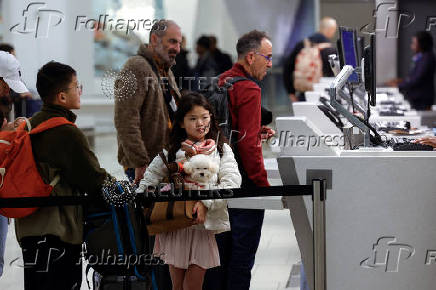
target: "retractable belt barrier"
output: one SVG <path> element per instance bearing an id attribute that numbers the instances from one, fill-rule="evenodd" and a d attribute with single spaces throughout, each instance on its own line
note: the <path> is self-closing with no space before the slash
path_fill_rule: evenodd
<path id="1" fill-rule="evenodd" d="M 271 196 L 306 196 L 311 195 L 313 203 L 313 249 L 314 265 L 313 269 L 314 277 L 314 287 L 310 287 L 316 290 L 326 290 L 326 259 L 325 230 L 325 214 L 326 184 L 326 180 L 313 179 L 311 185 L 290 185 L 263 187 L 226 189 L 200 190 L 187 190 L 171 192 L 159 191 L 138 193 L 138 197 L 146 201 L 174 201 L 191 200 L 224 199 Z M 84 196 L 60 196 L 38 197 L 6 198 L 0 198 L 0 208 L 25 208 L 76 205 L 85 205 L 96 198 L 84 194 Z"/>
<path id="2" fill-rule="evenodd" d="M 276 196 L 296 196 L 313 195 L 314 187 L 311 185 L 285 185 L 281 186 L 260 187 L 252 188 L 219 189 L 205 190 L 187 190 L 171 192 L 160 191 L 137 193 L 143 200 L 148 200 L 156 202 L 169 201 L 197 200 L 216 199 L 242 198 L 249 197 Z M 63 206 L 72 205 L 83 205 L 93 200 L 93 197 L 87 195 L 82 196 L 60 196 L 38 197 L 4 198 L 0 198 L 0 208 L 15 208 L 38 207 Z"/>

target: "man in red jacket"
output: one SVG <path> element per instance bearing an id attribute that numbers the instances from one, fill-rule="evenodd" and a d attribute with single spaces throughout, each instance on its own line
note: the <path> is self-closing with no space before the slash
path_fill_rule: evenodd
<path id="1" fill-rule="evenodd" d="M 238 133 L 238 141 L 235 145 L 234 152 L 243 178 L 242 187 L 264 187 L 269 185 L 263 159 L 261 140 L 261 135 L 270 135 L 274 133 L 271 129 L 261 126 L 261 89 L 257 82 L 262 80 L 266 75 L 268 69 L 272 67 L 272 44 L 266 33 L 255 30 L 244 35 L 239 39 L 236 47 L 238 55 L 238 60 L 231 69 L 225 72 L 220 76 L 219 85 L 222 86 L 226 80 L 239 76 L 247 78 L 234 84 L 229 90 L 230 102 L 230 108 L 232 119 L 232 129 Z M 229 209 L 229 214 L 231 226 L 231 232 L 216 236 L 220 252 L 221 266 L 220 272 L 221 278 L 211 277 L 214 281 L 208 285 L 209 289 L 247 290 L 250 288 L 251 270 L 254 264 L 255 256 L 259 244 L 264 215 L 264 210 L 254 209 Z"/>

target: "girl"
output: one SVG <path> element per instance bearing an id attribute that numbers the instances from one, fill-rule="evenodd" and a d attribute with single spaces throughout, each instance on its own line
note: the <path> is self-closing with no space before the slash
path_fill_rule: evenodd
<path id="1" fill-rule="evenodd" d="M 219 254 L 214 234 L 230 230 L 230 226 L 227 208 L 227 202 L 223 200 L 204 200 L 195 203 L 193 210 L 197 215 L 193 226 L 175 231 L 156 235 L 154 253 L 159 254 L 165 254 L 164 259 L 169 266 L 173 290 L 201 290 L 206 269 L 220 266 Z M 209 154 L 219 165 L 219 172 L 211 179 L 217 182 L 209 186 L 221 188 L 238 188 L 241 183 L 241 177 L 232 151 L 219 129 L 210 105 L 204 96 L 198 93 L 188 92 L 180 101 L 176 112 L 174 126 L 171 132 L 169 150 L 164 152 L 169 161 L 184 162 L 191 156 L 197 154 Z M 161 158 L 157 156 L 148 167 L 138 190 L 143 192 L 149 186 L 157 186 L 169 173 Z M 189 150 L 191 143 L 196 150 Z M 216 139 L 216 146 L 211 148 Z"/>

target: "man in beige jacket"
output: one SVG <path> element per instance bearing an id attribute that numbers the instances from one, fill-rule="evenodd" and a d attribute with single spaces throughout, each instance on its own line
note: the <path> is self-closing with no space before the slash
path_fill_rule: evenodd
<path id="1" fill-rule="evenodd" d="M 129 58 L 125 64 L 115 83 L 115 114 L 114 118 L 118 142 L 118 161 L 126 170 L 126 174 L 137 183 L 141 180 L 148 165 L 155 156 L 167 145 L 174 115 L 180 95 L 175 79 L 170 67 L 175 64 L 175 57 L 180 51 L 180 46 L 182 39 L 180 27 L 174 22 L 170 20 L 161 20 L 154 24 L 151 30 L 148 44 L 143 44 L 139 47 L 138 54 Z M 129 85 L 126 79 L 135 80 L 135 85 Z"/>

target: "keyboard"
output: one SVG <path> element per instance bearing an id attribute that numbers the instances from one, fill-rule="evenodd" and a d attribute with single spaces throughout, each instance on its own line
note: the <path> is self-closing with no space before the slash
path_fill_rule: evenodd
<path id="1" fill-rule="evenodd" d="M 379 114 L 379 116 L 404 116 L 404 112 L 402 111 L 380 111 Z"/>
<path id="2" fill-rule="evenodd" d="M 429 145 L 420 144 L 418 143 L 405 142 L 403 143 L 396 143 L 392 145 L 393 150 L 396 151 L 433 151 L 433 147 Z"/>

